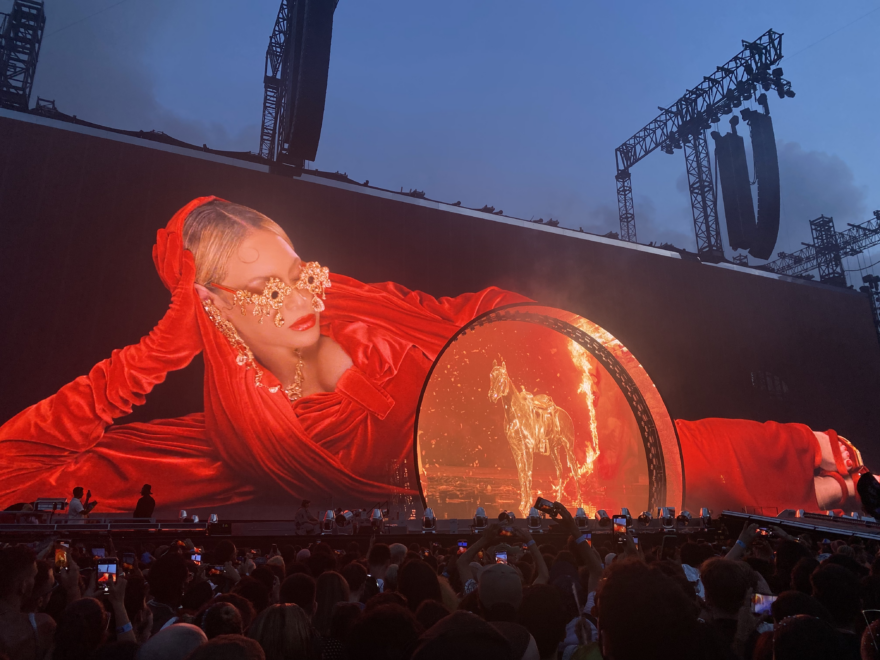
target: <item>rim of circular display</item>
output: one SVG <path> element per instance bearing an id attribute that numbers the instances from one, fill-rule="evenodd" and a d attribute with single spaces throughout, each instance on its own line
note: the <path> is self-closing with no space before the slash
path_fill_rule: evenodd
<path id="1" fill-rule="evenodd" d="M 591 354 L 606 370 L 621 390 L 636 420 L 646 455 L 648 475 L 648 510 L 652 511 L 657 507 L 667 505 L 667 468 L 662 439 L 653 415 L 642 391 L 629 371 L 602 342 L 587 332 L 563 320 L 547 314 L 521 310 L 525 306 L 557 311 L 588 321 L 584 317 L 539 303 L 528 303 L 516 303 L 495 309 L 480 316 L 461 328 L 443 347 L 432 364 L 424 383 L 419 397 L 414 426 L 413 449 L 419 493 L 423 507 L 429 506 L 425 495 L 421 477 L 422 471 L 418 446 L 419 422 L 423 400 L 436 368 L 449 347 L 468 332 L 488 324 L 506 321 L 518 321 L 543 326 L 560 334 L 576 343 Z M 680 449 L 674 427 L 670 420 L 672 427 L 680 466 Z M 684 475 L 681 471 L 681 501 L 684 501 Z"/>

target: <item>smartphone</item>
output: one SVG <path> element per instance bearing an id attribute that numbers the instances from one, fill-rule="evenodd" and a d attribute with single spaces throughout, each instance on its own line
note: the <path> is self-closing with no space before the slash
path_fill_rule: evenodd
<path id="1" fill-rule="evenodd" d="M 495 557 L 496 563 L 501 564 L 508 564 L 508 559 L 507 552 L 496 552 Z"/>
<path id="2" fill-rule="evenodd" d="M 115 580 L 117 573 L 117 560 L 114 558 L 103 558 L 98 562 L 97 569 L 97 584 L 104 594 L 109 593 L 109 586 L 110 582 Z"/>
<path id="3" fill-rule="evenodd" d="M 638 537 L 634 536 L 632 537 L 633 541 L 633 542 L 637 549 L 638 549 L 639 545 L 639 541 Z"/>
<path id="4" fill-rule="evenodd" d="M 756 531 L 757 535 L 764 536 L 769 536 L 770 532 L 770 530 L 766 528 L 758 528 Z"/>
<path id="5" fill-rule="evenodd" d="M 586 535 L 586 541 L 589 546 L 592 547 L 592 534 L 591 532 L 587 532 Z"/>
<path id="6" fill-rule="evenodd" d="M 625 536 L 627 527 L 627 521 L 625 517 L 613 517 L 613 533 L 616 535 Z"/>
<path id="7" fill-rule="evenodd" d="M 123 553 L 123 571 L 129 571 L 134 568 L 135 560 L 135 553 Z"/>
<path id="8" fill-rule="evenodd" d="M 274 556 L 275 555 L 279 554 L 278 551 L 277 544 L 272 544 L 270 550 L 270 555 Z"/>
<path id="9" fill-rule="evenodd" d="M 254 560 L 255 565 L 258 566 L 265 565 L 268 561 L 267 557 L 263 556 L 257 556 Z"/>
<path id="10" fill-rule="evenodd" d="M 69 553 L 70 541 L 56 541 L 54 552 L 56 570 L 66 568 L 69 566 Z"/>
<path id="11" fill-rule="evenodd" d="M 248 552 L 251 554 L 259 556 L 262 554 L 260 550 L 258 549 L 252 549 Z"/>
<path id="12" fill-rule="evenodd" d="M 537 498 L 534 507 L 540 512 L 550 514 L 554 514 L 556 510 L 553 502 L 543 498 Z"/>
<path id="13" fill-rule="evenodd" d="M 505 537 L 511 537 L 514 535 L 513 526 L 505 526 L 500 529 L 499 535 Z"/>
<path id="14" fill-rule="evenodd" d="M 752 597 L 752 613 L 759 615 L 765 614 L 771 612 L 771 606 L 778 596 L 759 594 L 754 594 Z"/>
<path id="15" fill-rule="evenodd" d="M 458 547 L 461 548 L 465 548 L 465 550 L 468 546 L 468 542 L 463 540 L 459 540 L 457 543 Z"/>
<path id="16" fill-rule="evenodd" d="M 665 534 L 661 544 L 661 559 L 669 559 L 674 557 L 678 544 L 678 537 L 674 534 Z"/>
<path id="17" fill-rule="evenodd" d="M 104 547 L 97 547 L 91 549 L 92 555 L 94 557 L 102 558 L 106 556 L 106 551 Z"/>
<path id="18" fill-rule="evenodd" d="M 191 561 L 197 565 L 201 565 L 201 554 L 199 553 L 193 552 L 191 555 Z"/>

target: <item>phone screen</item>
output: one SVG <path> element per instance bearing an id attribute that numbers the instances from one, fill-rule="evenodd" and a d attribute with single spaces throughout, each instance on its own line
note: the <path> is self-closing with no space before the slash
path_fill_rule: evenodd
<path id="1" fill-rule="evenodd" d="M 638 537 L 634 536 L 632 537 L 634 545 L 638 548 L 639 542 L 639 541 Z"/>
<path id="2" fill-rule="evenodd" d="M 200 565 L 201 561 L 201 554 L 199 553 L 192 553 L 191 558 L 191 559 L 196 565 Z"/>
<path id="3" fill-rule="evenodd" d="M 661 557 L 665 559 L 674 557 L 678 543 L 678 539 L 676 535 L 672 534 L 668 534 L 663 537 L 661 545 Z"/>
<path id="4" fill-rule="evenodd" d="M 507 564 L 508 560 L 507 553 L 505 552 L 495 552 L 496 563 L 503 564 Z"/>
<path id="5" fill-rule="evenodd" d="M 591 532 L 587 532 L 586 535 L 586 541 L 588 545 L 592 546 L 592 534 Z"/>
<path id="6" fill-rule="evenodd" d="M 619 535 L 626 535 L 626 518 L 622 517 L 615 517 L 613 520 L 613 530 L 614 534 Z"/>
<path id="7" fill-rule="evenodd" d="M 458 547 L 463 548 L 467 548 L 468 546 L 468 545 L 467 541 L 458 541 Z"/>
<path id="8" fill-rule="evenodd" d="M 114 560 L 101 560 L 97 566 L 97 581 L 99 588 L 103 589 L 104 593 L 108 593 L 109 589 L 109 583 L 114 580 L 117 573 L 117 562 Z"/>
<path id="9" fill-rule="evenodd" d="M 513 536 L 513 528 L 510 526 L 504 526 L 499 533 L 500 536 L 509 537 Z"/>
<path id="10" fill-rule="evenodd" d="M 92 556 L 102 558 L 106 556 L 106 553 L 105 548 L 101 547 L 97 547 L 99 548 L 92 548 Z"/>
<path id="11" fill-rule="evenodd" d="M 763 614 L 770 613 L 772 603 L 776 600 L 776 596 L 760 594 L 754 594 L 752 597 L 752 612 L 759 615 Z"/>
<path id="12" fill-rule="evenodd" d="M 55 545 L 55 565 L 57 569 L 67 568 L 69 565 L 69 541 L 58 541 Z"/>

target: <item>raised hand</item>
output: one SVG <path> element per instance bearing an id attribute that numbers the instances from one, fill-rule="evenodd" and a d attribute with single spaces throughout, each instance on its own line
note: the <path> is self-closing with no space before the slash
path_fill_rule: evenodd
<path id="1" fill-rule="evenodd" d="M 115 607 L 124 606 L 124 601 L 127 584 L 126 578 L 121 574 L 114 574 L 113 579 L 109 581 L 107 585 L 108 589 L 107 598 L 111 605 Z"/>

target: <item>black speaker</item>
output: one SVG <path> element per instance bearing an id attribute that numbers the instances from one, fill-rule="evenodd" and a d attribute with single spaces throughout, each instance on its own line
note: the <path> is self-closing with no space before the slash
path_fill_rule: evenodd
<path id="1" fill-rule="evenodd" d="M 287 86 L 286 104 L 283 109 L 279 129 L 281 137 L 281 161 L 301 166 L 304 160 L 315 161 L 322 128 L 330 59 L 333 19 L 338 0 L 292 0 L 290 6 L 290 34 L 287 44 L 282 76 Z"/>
<path id="2" fill-rule="evenodd" d="M 715 152 L 722 190 L 728 239 L 732 249 L 750 249 L 755 235 L 756 222 L 743 137 L 737 135 L 735 131 L 722 136 L 717 132 L 710 133 L 715 142 Z"/>
<path id="3" fill-rule="evenodd" d="M 780 188 L 778 156 L 771 116 L 756 111 L 744 110 L 741 114 L 750 125 L 755 172 L 758 185 L 758 207 L 756 232 L 749 253 L 758 259 L 769 259 L 772 255 L 778 238 L 780 217 Z"/>

